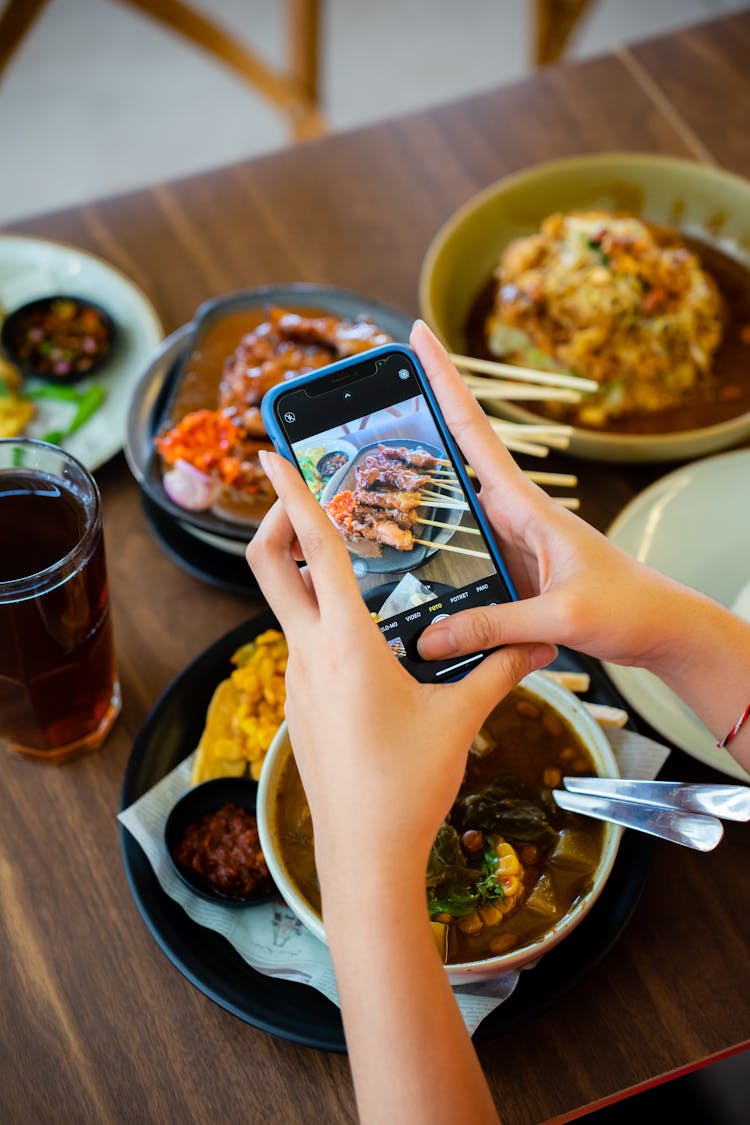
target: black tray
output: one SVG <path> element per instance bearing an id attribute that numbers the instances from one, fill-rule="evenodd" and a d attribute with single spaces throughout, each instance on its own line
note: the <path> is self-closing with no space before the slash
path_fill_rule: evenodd
<path id="1" fill-rule="evenodd" d="M 312 987 L 264 976 L 251 968 L 222 936 L 193 922 L 162 889 L 143 851 L 126 829 L 120 825 L 120 842 L 125 871 L 133 897 L 146 925 L 165 954 L 187 979 L 217 1004 L 257 1028 L 298 1044 L 343 1053 L 346 1048 L 339 1009 Z M 634 912 L 648 873 L 652 848 L 649 837 L 625 831 L 608 883 L 588 915 L 570 936 L 544 956 L 536 968 L 522 972 L 514 993 L 482 1022 L 474 1036 L 478 1042 L 488 1039 L 532 1018 L 554 1004 L 594 970 L 616 943 Z M 125 774 L 121 803 L 123 809 L 151 788 L 196 747 L 203 729 L 206 711 L 216 685 L 229 674 L 232 652 L 261 632 L 278 624 L 268 612 L 241 625 L 204 651 L 173 681 L 156 704 L 136 740 Z M 589 672 L 592 687 L 586 699 L 621 707 L 623 703 L 596 661 L 562 649 L 555 668 Z"/>
<path id="2" fill-rule="evenodd" d="M 263 598 L 257 582 L 244 557 L 236 555 L 202 541 L 168 515 L 142 491 L 141 496 L 142 507 L 151 531 L 165 552 L 175 563 L 192 576 L 227 592 L 259 599 Z"/>

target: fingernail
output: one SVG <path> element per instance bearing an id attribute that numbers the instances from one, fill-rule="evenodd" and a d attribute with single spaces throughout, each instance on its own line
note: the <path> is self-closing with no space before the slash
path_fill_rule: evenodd
<path id="1" fill-rule="evenodd" d="M 426 328 L 427 326 L 423 319 L 419 318 L 416 318 L 413 323 L 413 329 L 420 326 Z"/>
<path id="2" fill-rule="evenodd" d="M 558 653 L 557 649 L 554 645 L 546 644 L 538 644 L 533 647 L 531 655 L 532 659 L 532 663 L 535 670 L 545 667 L 549 664 L 557 657 Z"/>
<path id="3" fill-rule="evenodd" d="M 262 449 L 258 451 L 258 457 L 261 467 L 268 478 L 272 481 L 273 479 L 272 459 L 268 455 L 268 451 Z"/>
<path id="4" fill-rule="evenodd" d="M 418 650 L 421 656 L 426 659 L 438 659 L 453 656 L 457 651 L 457 645 L 455 637 L 449 626 L 435 626 L 427 630 L 418 641 Z"/>

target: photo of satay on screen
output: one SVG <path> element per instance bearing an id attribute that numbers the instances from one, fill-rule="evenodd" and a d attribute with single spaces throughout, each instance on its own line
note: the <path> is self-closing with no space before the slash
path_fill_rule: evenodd
<path id="1" fill-rule="evenodd" d="M 316 495 L 340 533 L 352 557 L 357 573 L 398 574 L 419 568 L 440 551 L 450 552 L 457 562 L 460 555 L 471 578 L 491 571 L 490 559 L 455 472 L 422 395 L 418 396 L 294 445 L 299 459 L 305 458 L 305 447 L 324 440 L 333 445 L 338 439 L 356 450 Z"/>

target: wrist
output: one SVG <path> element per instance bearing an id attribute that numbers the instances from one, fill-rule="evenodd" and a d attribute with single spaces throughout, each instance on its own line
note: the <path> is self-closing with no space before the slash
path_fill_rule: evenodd
<path id="1" fill-rule="evenodd" d="M 707 662 L 720 655 L 720 664 L 726 659 L 727 643 L 727 628 L 732 628 L 733 618 L 729 612 L 704 594 L 670 579 L 666 579 L 658 593 L 658 603 L 653 605 L 649 629 L 655 635 L 642 666 L 671 685 L 692 679 L 696 675 L 706 676 Z"/>
<path id="2" fill-rule="evenodd" d="M 641 638 L 640 657 L 631 661 L 667 682 L 683 679 L 695 666 L 704 666 L 707 639 L 714 627 L 712 620 L 715 611 L 722 609 L 704 595 L 666 576 L 655 575 L 648 596 L 640 601 L 640 611 L 636 618 Z"/>
<path id="3" fill-rule="evenodd" d="M 418 914 L 427 919 L 426 898 L 426 874 L 427 858 L 422 862 L 414 856 L 382 848 L 378 839 L 368 848 L 350 847 L 333 847 L 316 839 L 316 864 L 320 885 L 324 917 L 328 922 L 342 914 L 350 918 L 353 904 L 366 905 L 362 913 L 370 916 L 375 912 L 391 920 L 414 904 Z"/>

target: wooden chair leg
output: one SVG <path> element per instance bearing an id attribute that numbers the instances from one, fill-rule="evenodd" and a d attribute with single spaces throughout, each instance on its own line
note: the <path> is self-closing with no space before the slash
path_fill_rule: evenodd
<path id="1" fill-rule="evenodd" d="M 288 0 L 289 52 L 290 76 L 307 99 L 302 104 L 302 112 L 291 120 L 293 135 L 296 140 L 311 139 L 327 131 L 320 110 L 319 71 L 321 6 L 318 0 Z"/>
<path id="2" fill-rule="evenodd" d="M 0 16 L 0 76 L 22 40 L 46 3 L 46 0 L 8 0 Z"/>
<path id="3" fill-rule="evenodd" d="M 297 140 L 298 130 L 304 130 L 306 136 L 325 131 L 316 102 L 309 92 L 310 85 L 317 89 L 317 40 L 312 40 L 316 58 L 312 64 L 310 44 L 302 46 L 302 33 L 305 29 L 318 31 L 317 0 L 292 0 L 295 11 L 293 23 L 297 45 L 293 47 L 293 65 L 300 64 L 306 85 L 301 84 L 296 74 L 291 77 L 276 72 L 249 48 L 209 19 L 179 0 L 119 0 L 124 4 L 135 7 L 210 53 L 252 85 L 289 117 L 293 135 Z"/>
<path id="4" fill-rule="evenodd" d="M 592 4 L 593 0 L 533 0 L 534 12 L 534 39 L 533 62 L 536 67 L 549 65 L 560 60 L 574 32 Z"/>

